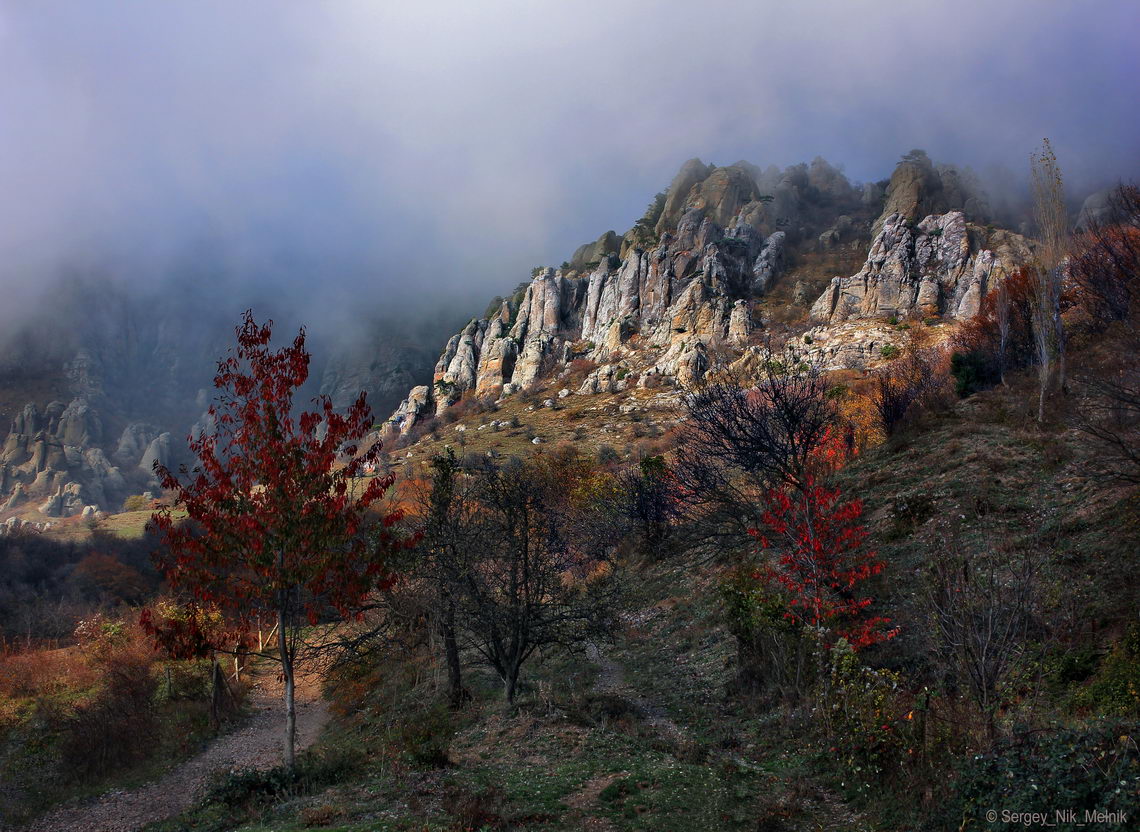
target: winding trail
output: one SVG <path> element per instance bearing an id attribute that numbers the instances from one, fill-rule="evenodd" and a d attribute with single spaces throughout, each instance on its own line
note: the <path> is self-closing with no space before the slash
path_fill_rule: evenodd
<path id="1" fill-rule="evenodd" d="M 282 686 L 275 673 L 264 671 L 258 674 L 248 698 L 254 712 L 234 730 L 213 740 L 203 751 L 172 769 L 158 780 L 130 790 L 113 790 L 79 805 L 60 808 L 39 818 L 20 832 L 135 832 L 150 823 L 168 818 L 189 808 L 201 797 L 210 779 L 219 772 L 245 768 L 269 769 L 279 764 L 282 758 L 283 733 Z M 321 696 L 320 676 L 316 674 L 298 675 L 295 696 L 297 715 L 296 747 L 299 751 L 311 745 L 318 737 L 330 714 Z"/>
<path id="2" fill-rule="evenodd" d="M 686 739 L 686 732 L 669 718 L 665 709 L 658 704 L 640 696 L 626 683 L 624 671 L 622 666 L 604 654 L 596 644 L 590 643 L 587 647 L 587 658 L 600 668 L 593 687 L 595 692 L 623 699 L 633 705 L 642 719 L 662 737 L 680 743 Z"/>

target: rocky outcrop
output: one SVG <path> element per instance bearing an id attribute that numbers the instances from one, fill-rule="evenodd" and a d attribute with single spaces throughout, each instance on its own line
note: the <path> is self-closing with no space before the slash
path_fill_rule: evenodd
<path id="1" fill-rule="evenodd" d="M 569 262 L 569 269 L 577 271 L 582 271 L 588 268 L 594 268 L 607 256 L 620 254 L 622 239 L 614 230 L 606 231 L 596 242 L 583 244 L 574 253 Z"/>
<path id="2" fill-rule="evenodd" d="M 759 335 L 755 299 L 770 292 L 793 260 L 805 252 L 849 252 L 864 236 L 884 202 L 895 210 L 883 218 L 861 272 L 835 279 L 811 309 L 811 317 L 821 324 L 912 313 L 965 317 L 976 313 L 989 286 L 1022 261 L 1028 244 L 1016 235 L 969 226 L 962 211 L 934 213 L 914 224 L 926 206 L 967 199 L 972 188 L 951 169 L 936 169 L 922 152 L 908 154 L 885 189 L 881 183 L 857 188 L 826 161 L 763 170 L 744 162 L 718 168 L 691 158 L 618 245 L 611 232 L 579 248 L 563 270 L 541 269 L 510 301 L 494 302 L 484 318 L 474 319 L 449 340 L 436 365 L 432 386 L 415 387 L 389 420 L 394 429 L 406 431 L 427 415 L 441 413 L 464 395 L 505 396 L 563 372 L 577 358 L 597 364 L 580 385 L 577 394 L 612 393 L 624 388 L 628 375 L 643 383 L 661 376 L 682 387 L 696 384 L 716 363 L 730 360 L 732 351 L 746 351 Z M 829 342 L 827 360 L 856 362 L 873 359 L 883 339 L 861 336 L 850 348 Z M 794 292 L 796 306 L 808 305 L 810 284 L 800 280 Z"/>
<path id="3" fill-rule="evenodd" d="M 698 158 L 693 158 L 684 163 L 667 190 L 665 204 L 656 226 L 656 230 L 659 235 L 676 227 L 681 216 L 684 212 L 687 199 L 692 188 L 702 182 L 709 176 L 711 169 Z"/>
<path id="4" fill-rule="evenodd" d="M 836 323 L 847 320 L 910 315 L 941 316 L 964 318 L 977 314 L 983 297 L 990 288 L 1029 258 L 1029 241 L 1007 231 L 993 236 L 992 248 L 986 248 L 986 231 L 968 225 L 962 212 L 928 216 L 913 227 L 904 215 L 896 213 L 887 218 L 872 244 L 866 263 L 858 273 L 849 277 L 836 277 L 812 306 L 811 318 L 817 322 Z"/>
<path id="5" fill-rule="evenodd" d="M 637 351 L 643 368 L 675 377 L 683 385 L 697 382 L 709 366 L 708 343 L 745 344 L 753 332 L 752 297 L 762 287 L 766 289 L 782 270 L 785 234 L 777 232 L 765 239 L 738 215 L 727 231 L 705 214 L 709 210 L 726 212 L 739 171 L 722 178 L 698 195 L 701 203 L 688 208 L 673 231 L 667 231 L 656 248 L 631 250 L 624 261 L 606 256 L 588 276 L 544 268 L 527 285 L 513 319 L 506 305 L 486 319 L 472 321 L 449 341 L 438 361 L 432 387 L 417 388 L 393 415 L 391 423 L 406 431 L 425 413 L 440 413 L 469 389 L 479 396 L 511 394 L 577 357 L 604 365 L 583 382 L 579 393 L 608 392 L 624 387 L 615 365 L 627 354 Z"/>
<path id="6" fill-rule="evenodd" d="M 511 394 L 577 357 L 612 366 L 635 347 L 649 367 L 659 358 L 670 373 L 690 383 L 700 378 L 708 365 L 706 345 L 712 342 L 744 343 L 752 331 L 751 301 L 759 273 L 766 286 L 781 271 L 783 234 L 777 233 L 764 240 L 754 228 L 738 217 L 727 231 L 705 214 L 708 210 L 723 216 L 738 197 L 754 195 L 754 190 L 740 189 L 737 171 L 720 178 L 706 190 L 698 190 L 697 204 L 688 208 L 673 231 L 667 231 L 654 249 L 631 249 L 624 261 L 608 255 L 586 276 L 549 268 L 539 271 L 525 289 L 513 321 L 506 306 L 485 319 L 473 320 L 449 341 L 438 361 L 432 387 L 416 388 L 390 420 L 405 431 L 427 412 L 440 413 L 467 391 L 482 395 Z M 586 380 L 582 390 L 610 390 L 614 375 L 604 373 Z"/>
<path id="7" fill-rule="evenodd" d="M 3 504 L 5 510 L 14 508 L 31 498 L 48 497 L 39 509 L 50 516 L 69 516 L 81 512 L 85 505 L 110 507 L 119 505 L 129 489 L 128 481 L 117 466 L 112 465 L 100 448 L 93 445 L 102 435 L 102 422 L 96 410 L 80 397 L 67 405 L 52 401 L 41 414 L 34 404 L 29 404 L 14 419 L 0 458 L 0 486 L 10 495 Z M 119 449 L 129 458 L 132 441 L 146 432 L 143 428 L 124 431 L 127 442 Z M 167 449 L 169 445 L 169 434 L 165 434 Z"/>
<path id="8" fill-rule="evenodd" d="M 906 222 L 913 223 L 928 215 L 960 211 L 976 222 L 988 221 L 990 211 L 985 195 L 973 175 L 949 165 L 935 165 L 923 150 L 913 150 L 904 156 L 895 169 L 886 188 L 885 201 L 881 214 L 872 227 L 872 235 L 877 236 L 890 216 L 901 215 Z"/>
<path id="9" fill-rule="evenodd" d="M 172 440 L 169 432 L 162 432 L 149 443 L 138 464 L 138 468 L 147 473 L 152 473 L 156 464 L 169 468 L 171 461 Z"/>
<path id="10" fill-rule="evenodd" d="M 767 292 L 782 272 L 784 268 L 786 241 L 787 236 L 785 232 L 777 231 L 766 239 L 753 265 L 754 289 L 760 293 Z"/>
<path id="11" fill-rule="evenodd" d="M 734 165 L 713 170 L 705 179 L 692 188 L 685 204 L 685 212 L 696 210 L 718 226 L 727 227 L 733 223 L 739 212 L 751 203 L 758 203 L 761 196 L 757 184 L 749 172 L 742 167 Z"/>

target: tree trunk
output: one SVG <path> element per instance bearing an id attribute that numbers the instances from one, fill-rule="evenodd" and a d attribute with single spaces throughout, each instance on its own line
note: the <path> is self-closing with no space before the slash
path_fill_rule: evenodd
<path id="1" fill-rule="evenodd" d="M 295 761 L 295 746 L 296 724 L 294 689 L 294 673 L 293 658 L 289 648 L 286 636 L 285 611 L 281 609 L 278 616 L 278 640 L 284 686 L 284 695 L 286 716 L 284 754 L 284 764 L 290 772 L 294 769 Z"/>
<path id="2" fill-rule="evenodd" d="M 517 691 L 517 684 L 519 673 L 519 662 L 515 661 L 508 665 L 504 680 L 506 698 L 508 706 L 515 704 L 514 703 Z"/>
<path id="3" fill-rule="evenodd" d="M 455 609 L 453 603 L 448 603 L 441 621 L 441 630 L 448 673 L 449 698 L 452 708 L 460 708 L 463 703 L 471 698 L 470 693 L 463 687 L 460 658 L 455 626 Z"/>

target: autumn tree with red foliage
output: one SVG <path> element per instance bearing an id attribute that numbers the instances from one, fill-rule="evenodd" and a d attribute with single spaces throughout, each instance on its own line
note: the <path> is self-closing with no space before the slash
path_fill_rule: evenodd
<path id="1" fill-rule="evenodd" d="M 831 633 L 847 640 L 855 650 L 893 637 L 897 631 L 883 629 L 890 619 L 875 616 L 862 617 L 873 599 L 859 595 L 857 586 L 882 571 L 884 564 L 866 545 L 867 529 L 858 522 L 864 513 L 861 500 L 842 501 L 840 489 L 830 489 L 813 481 L 802 489 L 772 489 L 767 494 L 762 529 L 751 530 L 762 548 L 775 556 L 754 574 L 757 579 L 784 590 L 788 597 L 785 617 L 804 627 Z"/>
<path id="2" fill-rule="evenodd" d="M 188 522 L 177 522 L 168 506 L 152 516 L 171 553 L 158 564 L 171 586 L 244 622 L 265 612 L 276 617 L 278 642 L 275 658 L 281 664 L 285 690 L 285 765 L 293 767 L 295 735 L 294 676 L 301 649 L 328 646 L 303 640 L 304 624 L 314 625 L 334 611 L 341 617 L 353 615 L 372 592 L 386 581 L 385 556 L 396 543 L 389 533 L 367 534 L 368 510 L 391 485 L 392 477 L 373 477 L 359 494 L 353 486 L 380 454 L 379 442 L 366 449 L 358 447 L 374 423 L 363 392 L 344 414 L 335 411 L 327 395 L 313 400 L 318 409 L 293 416 L 293 395 L 308 378 L 310 358 L 303 328 L 289 347 L 271 349 L 272 321 L 260 326 L 248 310 L 236 331 L 238 346 L 219 364 L 214 386 L 221 392 L 209 412 L 218 429 L 189 439 L 199 464 L 179 476 L 163 466 L 155 465 L 162 483 L 188 515 Z M 388 529 L 401 518 L 396 513 L 379 518 L 375 528 Z"/>

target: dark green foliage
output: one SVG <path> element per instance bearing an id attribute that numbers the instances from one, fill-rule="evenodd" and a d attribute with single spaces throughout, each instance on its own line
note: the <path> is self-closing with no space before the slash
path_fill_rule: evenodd
<path id="1" fill-rule="evenodd" d="M 598 463 L 603 466 L 613 464 L 619 462 L 621 458 L 619 453 L 611 445 L 602 445 L 598 447 L 597 456 Z"/>
<path id="2" fill-rule="evenodd" d="M 880 352 L 883 359 L 891 359 L 900 355 L 901 351 L 897 346 L 889 344 L 882 346 Z"/>
<path id="3" fill-rule="evenodd" d="M 1140 625 L 1134 624 L 1125 636 L 1105 658 L 1089 683 L 1077 693 L 1074 703 L 1078 707 L 1109 716 L 1124 717 L 1140 715 Z M 1082 665 L 1076 670 L 1085 670 Z"/>
<path id="4" fill-rule="evenodd" d="M 211 787 L 207 796 L 207 803 L 218 803 L 234 808 L 264 805 L 295 796 L 313 793 L 343 781 L 360 772 L 361 761 L 354 755 L 342 751 L 321 754 L 315 753 L 300 754 L 292 770 L 282 765 L 267 770 L 243 769 L 226 775 Z"/>
<path id="5" fill-rule="evenodd" d="M 1078 824 L 1085 821 L 1084 811 L 1125 812 L 1129 819 L 1121 823 L 1098 823 L 1096 829 L 1113 830 L 1132 829 L 1135 818 L 1140 817 L 1140 753 L 1137 748 L 1140 724 L 1099 722 L 1086 727 L 1068 729 L 1046 734 L 1037 733 L 999 742 L 992 753 L 978 755 L 966 761 L 960 771 L 956 785 L 956 800 L 947 807 L 945 821 L 951 828 L 972 829 L 993 828 L 986 820 L 986 812 L 1050 812 L 1057 809 L 1076 810 Z"/>
<path id="6" fill-rule="evenodd" d="M 648 232 L 652 232 L 656 225 L 664 209 L 667 195 L 665 191 L 661 191 L 655 195 L 654 199 L 647 207 L 643 215 L 635 224 L 635 228 L 644 230 Z"/>
<path id="7" fill-rule="evenodd" d="M 964 398 L 999 381 L 1000 377 L 993 361 L 987 356 L 981 352 L 973 351 L 968 353 L 955 352 L 951 357 L 951 374 L 955 380 L 955 389 L 959 397 Z"/>
<path id="8" fill-rule="evenodd" d="M 451 764 L 448 754 L 449 741 L 455 726 L 452 713 L 443 702 L 418 714 L 415 719 L 400 722 L 393 728 L 392 743 L 404 760 L 415 768 L 445 768 Z"/>

